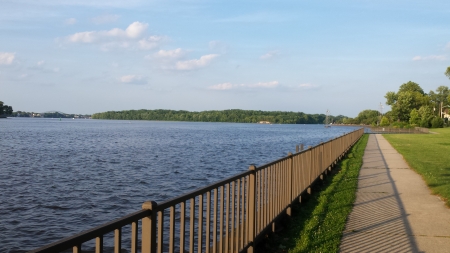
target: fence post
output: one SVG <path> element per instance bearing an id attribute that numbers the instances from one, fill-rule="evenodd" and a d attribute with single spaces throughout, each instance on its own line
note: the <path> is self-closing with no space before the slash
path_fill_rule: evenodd
<path id="1" fill-rule="evenodd" d="M 309 173 L 308 178 L 309 176 L 309 181 L 308 183 L 309 185 L 307 189 L 307 193 L 310 194 L 312 193 L 311 187 L 312 181 L 313 183 L 312 178 L 313 163 L 312 148 L 311 146 L 310 146 L 308 146 L 309 153 L 309 157 L 308 162 L 310 163 L 306 166 L 309 167 L 308 171 Z"/>
<path id="2" fill-rule="evenodd" d="M 255 251 L 255 247 L 256 247 L 254 239 L 255 239 L 255 235 L 256 227 L 255 229 L 256 221 L 255 223 L 256 203 L 256 168 L 254 165 L 250 165 L 252 166 L 249 166 L 249 170 L 253 172 L 249 175 L 248 195 L 248 199 L 249 207 L 247 215 L 248 215 L 247 219 L 248 225 L 247 227 L 248 231 L 248 242 L 250 245 L 247 251 L 247 253 L 254 253 Z"/>
<path id="3" fill-rule="evenodd" d="M 144 217 L 142 220 L 142 239 L 141 237 L 142 243 L 142 248 L 141 252 L 144 253 L 151 253 L 156 252 L 156 226 L 157 218 L 156 220 L 157 214 L 157 203 L 153 201 L 147 201 L 142 204 L 142 209 L 147 209 L 151 211 L 151 212 L 150 216 Z"/>
<path id="4" fill-rule="evenodd" d="M 292 202 L 293 190 L 293 159 L 291 151 L 290 153 L 289 151 L 288 156 L 290 160 L 289 165 L 290 167 L 288 171 L 289 175 L 289 202 L 288 206 L 286 210 L 286 214 L 289 216 L 293 215 L 292 214 L 291 206 Z M 298 146 L 297 147 L 298 149 Z"/>

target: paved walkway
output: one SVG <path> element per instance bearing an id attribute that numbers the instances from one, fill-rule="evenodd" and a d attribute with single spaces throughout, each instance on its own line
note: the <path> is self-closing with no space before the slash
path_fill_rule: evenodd
<path id="1" fill-rule="evenodd" d="M 356 200 L 352 211 L 348 218 L 341 243 L 340 252 L 450 252 L 450 210 L 437 196 L 431 195 L 429 190 L 420 176 L 408 167 L 400 154 L 379 134 L 371 134 L 363 159 L 363 163 L 360 173 Z"/>

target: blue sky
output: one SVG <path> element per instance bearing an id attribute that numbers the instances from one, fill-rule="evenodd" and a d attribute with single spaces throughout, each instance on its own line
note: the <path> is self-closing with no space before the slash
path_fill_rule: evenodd
<path id="1" fill-rule="evenodd" d="M 198 111 L 209 110 L 238 109 L 297 111 L 308 113 L 325 113 L 328 108 L 334 116 L 340 114 L 353 117 L 366 108 L 377 110 L 387 91 L 396 91 L 401 84 L 411 80 L 420 84 L 425 91 L 434 90 L 441 85 L 450 86 L 450 82 L 443 73 L 450 64 L 450 1 L 419 1 L 415 0 L 377 1 L 350 0 L 334 1 L 163 1 L 35 0 L 0 0 L 0 99 L 17 110 L 41 112 L 56 110 L 71 113 L 88 114 L 111 110 L 144 109 L 168 109 Z"/>

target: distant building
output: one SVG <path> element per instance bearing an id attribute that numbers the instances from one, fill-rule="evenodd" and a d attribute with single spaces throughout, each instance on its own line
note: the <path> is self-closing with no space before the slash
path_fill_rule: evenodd
<path id="1" fill-rule="evenodd" d="M 449 108 L 445 108 L 442 113 L 442 118 L 445 118 L 450 119 Z"/>
<path id="2" fill-rule="evenodd" d="M 271 122 L 267 121 L 261 121 L 257 123 L 261 124 L 271 124 Z"/>

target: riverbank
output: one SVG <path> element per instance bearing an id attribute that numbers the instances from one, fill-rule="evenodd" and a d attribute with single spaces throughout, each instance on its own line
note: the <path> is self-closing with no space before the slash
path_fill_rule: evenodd
<path id="1" fill-rule="evenodd" d="M 312 194 L 306 202 L 293 207 L 293 215 L 283 230 L 278 233 L 271 235 L 262 247 L 264 252 L 338 252 L 342 232 L 345 227 L 345 223 L 348 215 L 352 209 L 358 182 L 358 176 L 362 163 L 362 159 L 368 139 L 367 133 L 355 144 L 344 159 L 340 161 L 329 177 L 325 178 L 323 185 L 313 189 Z"/>

